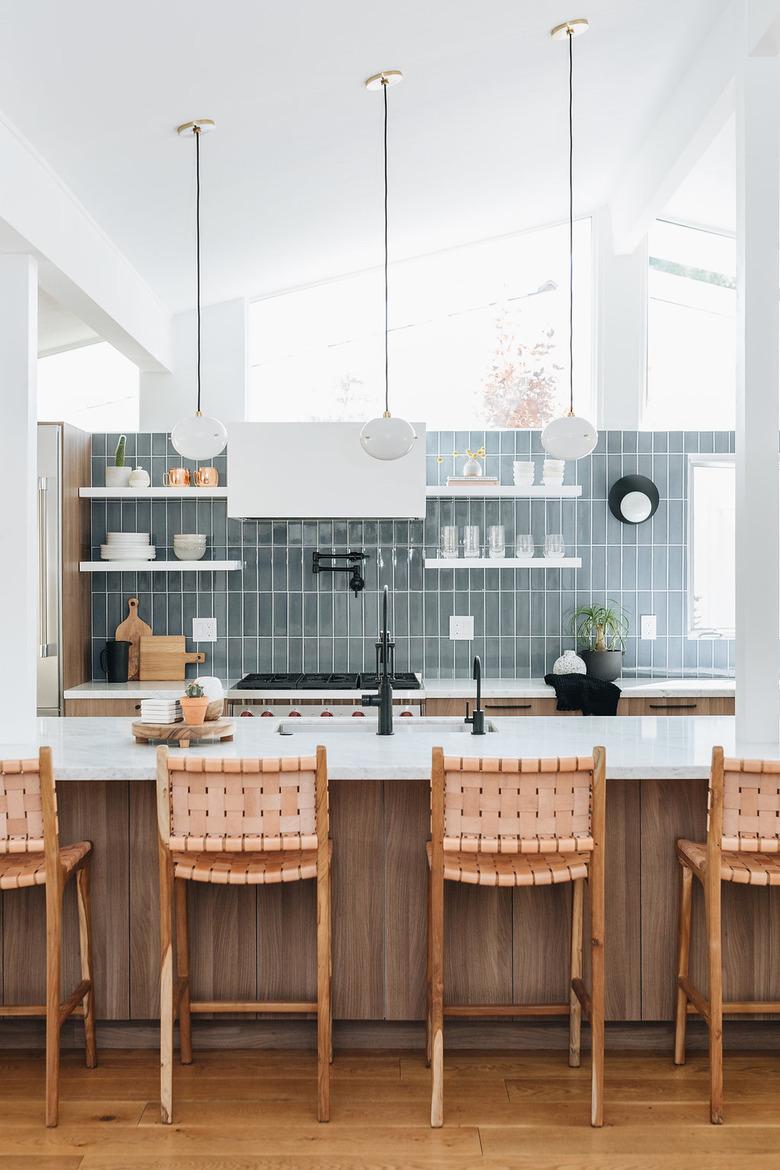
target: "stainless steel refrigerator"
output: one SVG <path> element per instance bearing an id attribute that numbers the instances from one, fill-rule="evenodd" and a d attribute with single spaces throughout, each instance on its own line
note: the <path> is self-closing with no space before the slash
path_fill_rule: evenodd
<path id="1" fill-rule="evenodd" d="M 38 425 L 37 450 L 38 530 L 38 627 L 37 706 L 39 716 L 58 716 L 62 714 L 62 529 L 62 425 L 43 423 Z"/>

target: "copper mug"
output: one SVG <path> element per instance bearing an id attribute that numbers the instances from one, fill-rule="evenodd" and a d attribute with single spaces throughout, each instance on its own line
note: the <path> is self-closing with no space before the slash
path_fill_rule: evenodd
<path id="1" fill-rule="evenodd" d="M 163 485 L 166 487 L 181 487 L 190 485 L 190 471 L 185 468 L 179 467 L 168 469 L 164 474 L 162 478 Z"/>
<path id="2" fill-rule="evenodd" d="M 214 487 L 218 486 L 219 478 L 218 470 L 212 466 L 207 467 L 199 467 L 193 474 L 194 484 L 199 487 Z"/>

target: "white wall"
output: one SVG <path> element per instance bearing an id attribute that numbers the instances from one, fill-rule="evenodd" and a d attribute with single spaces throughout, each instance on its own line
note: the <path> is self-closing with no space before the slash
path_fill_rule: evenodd
<path id="1" fill-rule="evenodd" d="M 243 298 L 203 307 L 201 328 L 202 348 L 202 407 L 204 414 L 214 415 L 225 423 L 243 421 L 246 416 L 246 404 L 248 361 L 247 332 L 247 302 Z M 140 397 L 139 429 L 143 431 L 170 431 L 178 420 L 196 410 L 196 313 L 192 311 L 174 316 L 172 320 L 172 340 L 173 360 L 171 373 L 141 372 L 139 389 Z"/>

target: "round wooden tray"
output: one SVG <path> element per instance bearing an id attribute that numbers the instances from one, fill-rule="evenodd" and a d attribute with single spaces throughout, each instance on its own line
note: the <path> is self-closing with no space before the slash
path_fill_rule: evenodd
<path id="1" fill-rule="evenodd" d="M 137 743 L 172 742 L 181 747 L 188 747 L 191 742 L 204 742 L 215 740 L 232 741 L 235 727 L 234 719 L 220 718 L 197 725 L 189 725 L 181 722 L 172 724 L 156 724 L 137 721 L 132 723 L 132 733 Z"/>

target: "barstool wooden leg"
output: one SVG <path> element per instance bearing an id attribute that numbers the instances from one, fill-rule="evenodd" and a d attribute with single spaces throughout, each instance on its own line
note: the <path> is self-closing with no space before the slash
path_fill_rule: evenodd
<path id="1" fill-rule="evenodd" d="M 55 1127 L 58 1121 L 60 1055 L 60 986 L 62 919 L 62 882 L 58 875 L 56 880 L 46 882 L 46 896 L 47 973 L 46 982 L 46 1083 L 45 1122 L 47 1127 Z"/>
<path id="2" fill-rule="evenodd" d="M 581 1059 L 581 1029 L 582 1009 L 580 1001 L 572 988 L 575 980 L 582 978 L 583 960 L 584 878 L 573 882 L 572 893 L 571 924 L 570 975 L 569 1052 L 569 1067 L 580 1067 Z"/>
<path id="3" fill-rule="evenodd" d="M 180 1062 L 185 1065 L 192 1064 L 192 1036 L 190 1002 L 188 917 L 187 894 L 187 884 L 182 880 L 174 880 L 176 936 L 176 949 L 179 1007 Z"/>
<path id="4" fill-rule="evenodd" d="M 318 1097 L 317 1114 L 319 1122 L 327 1122 L 330 1118 L 330 1063 L 332 1056 L 331 953 L 331 915 L 330 866 L 327 860 L 317 876 L 317 1036 L 318 1058 Z"/>
<path id="5" fill-rule="evenodd" d="M 88 1068 L 96 1068 L 96 1052 L 94 1006 L 94 994 L 92 964 L 91 930 L 90 880 L 89 861 L 88 858 L 76 873 L 76 882 L 79 928 L 81 978 L 89 983 L 89 988 L 83 999 L 85 1038 L 85 1063 Z"/>
<path id="6" fill-rule="evenodd" d="M 431 1127 L 441 1127 L 443 1123 L 443 981 L 444 935 L 444 890 L 443 871 L 437 872 L 434 861 L 434 869 L 431 874 L 431 911 L 430 920 L 431 942 L 431 1060 L 432 1078 Z"/>
<path id="7" fill-rule="evenodd" d="M 426 1065 L 430 1068 L 432 1052 L 432 942 L 431 919 L 432 915 L 431 900 L 431 892 L 432 888 L 430 868 L 427 877 L 427 912 L 426 957 Z"/>
<path id="8" fill-rule="evenodd" d="M 591 1011 L 592 1075 L 592 1092 L 591 1125 L 600 1128 L 603 1123 L 604 1079 L 604 1021 L 605 1017 L 604 994 L 605 964 L 604 945 L 604 897 L 603 870 L 599 881 L 595 866 L 590 891 L 591 917 L 591 970 L 592 974 Z"/>
<path id="9" fill-rule="evenodd" d="M 680 986 L 680 980 L 687 978 L 689 971 L 690 940 L 691 936 L 693 871 L 686 865 L 681 864 L 681 877 L 678 934 L 678 949 L 676 1005 L 674 1065 L 684 1065 L 686 1057 L 685 1043 L 686 1039 L 687 1009 L 688 998 L 685 992 Z"/>
<path id="10" fill-rule="evenodd" d="M 721 911 L 721 890 L 720 873 L 708 864 L 705 880 L 705 901 L 708 941 L 709 1017 L 710 1112 L 713 1124 L 720 1124 L 723 1119 L 723 1039 L 722 1028 L 723 1006 L 722 972 Z"/>
<path id="11" fill-rule="evenodd" d="M 170 1124 L 172 1120 L 174 998 L 173 975 L 173 941 L 172 934 L 173 888 L 174 882 L 170 855 L 167 848 L 161 844 L 159 850 L 160 888 L 160 1070 L 161 1120 L 163 1124 Z"/>

